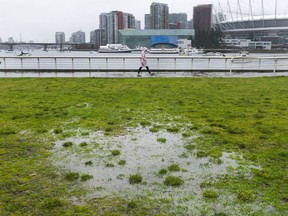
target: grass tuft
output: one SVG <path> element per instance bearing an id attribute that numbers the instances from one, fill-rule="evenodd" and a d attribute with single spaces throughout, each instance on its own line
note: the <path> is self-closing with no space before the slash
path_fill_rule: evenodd
<path id="1" fill-rule="evenodd" d="M 129 178 L 129 183 L 132 184 L 138 184 L 142 182 L 143 178 L 140 174 L 133 174 L 135 175 L 130 175 Z"/>
<path id="2" fill-rule="evenodd" d="M 164 184 L 168 186 L 178 187 L 179 186 L 183 185 L 184 182 L 181 177 L 175 176 L 167 176 L 165 179 Z"/>

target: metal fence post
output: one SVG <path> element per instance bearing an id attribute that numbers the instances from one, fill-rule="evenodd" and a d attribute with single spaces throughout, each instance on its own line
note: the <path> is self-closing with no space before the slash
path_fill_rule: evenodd
<path id="1" fill-rule="evenodd" d="M 277 59 L 278 58 L 274 57 L 274 68 L 273 73 L 275 74 L 276 73 L 277 65 Z"/>

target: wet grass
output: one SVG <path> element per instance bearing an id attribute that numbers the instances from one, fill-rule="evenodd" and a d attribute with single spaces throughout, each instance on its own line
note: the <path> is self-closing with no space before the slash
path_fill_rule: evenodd
<path id="1" fill-rule="evenodd" d="M 142 182 L 143 178 L 140 174 L 136 174 L 129 176 L 129 183 L 132 184 L 138 184 Z"/>
<path id="2" fill-rule="evenodd" d="M 210 157 L 217 161 L 223 151 L 236 152 L 249 162 L 262 169 L 253 169 L 248 172 L 231 169 L 230 174 L 213 181 L 202 183 L 202 193 L 209 203 L 200 210 L 198 215 L 212 215 L 213 209 L 208 207 L 210 202 L 223 203 L 220 198 L 225 193 L 235 198 L 235 202 L 225 203 L 226 206 L 234 206 L 238 203 L 245 206 L 243 215 L 287 215 L 288 207 L 288 158 L 288 129 L 287 125 L 288 119 L 288 78 L 284 77 L 271 78 L 227 79 L 219 78 L 115 79 L 0 79 L 0 211 L 2 215 L 124 215 L 173 215 L 174 210 L 164 198 L 156 201 L 143 196 L 134 200 L 110 196 L 94 199 L 86 200 L 85 204 L 71 204 L 69 197 L 85 197 L 86 192 L 81 185 L 82 178 L 88 181 L 91 176 L 84 176 L 78 173 L 69 173 L 61 172 L 51 165 L 50 159 L 53 141 L 73 136 L 69 130 L 83 129 L 89 131 L 103 130 L 108 137 L 125 133 L 125 127 L 150 126 L 157 122 L 170 133 L 181 133 L 184 137 L 199 134 L 195 140 L 196 144 L 183 144 L 187 150 L 186 155 L 195 154 L 200 158 Z M 186 187 L 179 176 L 171 176 L 159 171 L 164 180 L 164 185 L 169 186 Z M 250 204 L 273 206 L 271 212 L 263 212 L 248 208 Z M 120 158 L 116 161 L 106 162 L 107 169 L 112 169 Z M 233 215 L 233 209 L 228 213 L 222 210 L 214 215 Z M 178 206 L 176 212 L 190 212 L 183 207 Z M 161 128 L 153 126 L 150 132 L 158 132 Z M 178 123 L 188 125 L 182 132 Z M 88 167 L 94 163 L 87 161 L 83 161 Z M 83 150 L 91 145 L 81 144 Z M 82 136 L 89 136 L 89 132 L 82 132 Z"/>

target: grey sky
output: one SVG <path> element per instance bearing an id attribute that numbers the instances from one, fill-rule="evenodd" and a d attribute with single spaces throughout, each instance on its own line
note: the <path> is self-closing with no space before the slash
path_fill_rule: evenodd
<path id="1" fill-rule="evenodd" d="M 12 37 L 18 42 L 22 36 L 22 41 L 27 41 L 32 40 L 36 42 L 54 42 L 56 30 L 65 32 L 67 41 L 73 31 L 83 30 L 86 34 L 86 41 L 89 41 L 89 32 L 99 27 L 99 14 L 105 12 L 109 12 L 113 10 L 119 10 L 125 12 L 132 13 L 136 19 L 141 21 L 142 29 L 144 25 L 144 14 L 149 13 L 151 3 L 156 2 L 169 4 L 169 13 L 187 13 L 188 19 L 192 19 L 193 7 L 200 4 L 214 3 L 215 7 L 218 7 L 220 1 L 223 11 L 228 11 L 227 6 L 227 0 L 152 0 L 0 0 L 0 18 L 1 22 L 0 29 L 0 37 L 3 41 L 7 41 L 8 37 Z M 264 9 L 266 13 L 273 14 L 275 10 L 274 5 L 274 0 L 264 0 Z M 288 14 L 288 5 L 287 0 L 278 0 L 278 13 L 282 13 Z M 242 13 L 248 13 L 249 0 L 240 0 L 242 9 Z M 254 13 L 261 10 L 261 0 L 252 0 Z M 230 0 L 230 9 L 237 12 L 237 0 Z"/>

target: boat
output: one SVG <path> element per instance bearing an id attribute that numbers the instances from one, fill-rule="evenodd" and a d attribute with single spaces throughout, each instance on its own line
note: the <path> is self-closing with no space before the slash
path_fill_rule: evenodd
<path id="1" fill-rule="evenodd" d="M 239 51 L 237 55 L 232 57 L 231 62 L 238 63 L 247 63 L 251 62 L 251 59 L 247 58 L 248 56 L 249 58 L 249 52 L 247 51 Z"/>
<path id="2" fill-rule="evenodd" d="M 248 57 L 249 56 L 249 52 L 247 51 L 239 51 L 237 55 L 237 57 Z"/>
<path id="3" fill-rule="evenodd" d="M 173 48 L 151 48 L 149 51 L 150 54 L 178 54 L 179 52 L 177 49 Z"/>
<path id="4" fill-rule="evenodd" d="M 202 49 L 198 49 L 193 47 L 191 48 L 190 48 L 184 51 L 187 52 L 188 55 L 199 54 L 203 54 L 204 52 L 204 50 Z"/>
<path id="5" fill-rule="evenodd" d="M 132 51 L 127 45 L 117 44 L 108 44 L 105 46 L 100 46 L 99 50 L 97 51 L 100 53 L 131 53 Z"/>
<path id="6" fill-rule="evenodd" d="M 24 51 L 20 51 L 20 53 L 17 53 L 17 56 L 31 56 L 32 55 L 29 51 L 25 52 Z"/>
<path id="7" fill-rule="evenodd" d="M 225 57 L 225 55 L 223 53 L 219 52 L 208 52 L 202 55 L 205 56 L 220 56 Z"/>

